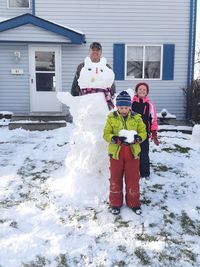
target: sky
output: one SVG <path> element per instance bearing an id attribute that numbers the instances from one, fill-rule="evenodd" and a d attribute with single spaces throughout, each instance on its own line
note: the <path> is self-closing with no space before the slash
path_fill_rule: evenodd
<path id="1" fill-rule="evenodd" d="M 200 191 L 199 166 L 200 150 L 200 125 L 196 125 L 192 135 L 179 132 L 171 132 L 172 126 L 159 126 L 159 130 L 166 129 L 158 134 L 160 146 L 150 143 L 151 175 L 150 180 L 140 179 L 142 216 L 138 216 L 124 204 L 118 216 L 112 215 L 108 208 L 109 178 L 109 159 L 107 155 L 107 144 L 102 137 L 102 131 L 107 111 L 102 93 L 83 96 L 70 99 L 68 95 L 60 95 L 59 100 L 64 103 L 70 100 L 72 115 L 76 114 L 75 122 L 59 129 L 48 131 L 27 131 L 19 129 L 9 131 L 7 126 L 0 127 L 0 181 L 0 267 L 19 267 L 38 266 L 61 267 L 67 266 L 74 267 L 81 266 L 99 267 L 136 266 L 168 266 L 185 267 L 200 266 L 200 226 L 200 208 L 199 199 Z"/>

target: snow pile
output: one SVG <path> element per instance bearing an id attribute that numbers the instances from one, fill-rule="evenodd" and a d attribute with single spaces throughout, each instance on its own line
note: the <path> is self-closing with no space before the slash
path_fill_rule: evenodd
<path id="1" fill-rule="evenodd" d="M 174 119 L 176 118 L 176 115 L 171 114 L 167 109 L 163 109 L 159 112 L 161 113 L 157 113 L 157 117 L 159 118 Z"/>
<path id="2" fill-rule="evenodd" d="M 191 141 L 191 136 L 180 132 L 159 132 L 160 145 L 157 147 L 154 143 L 150 142 L 151 174 L 151 180 L 140 179 L 142 208 L 142 216 L 138 216 L 124 205 L 121 210 L 120 216 L 114 216 L 108 211 L 109 173 L 107 156 L 103 157 L 102 165 L 97 161 L 102 171 L 102 175 L 96 172 L 96 167 L 90 164 L 91 170 L 86 170 L 82 167 L 85 163 L 89 164 L 86 158 L 94 148 L 95 158 L 102 148 L 96 147 L 91 141 L 87 148 L 87 153 L 81 159 L 79 155 L 85 147 L 85 135 L 89 130 L 81 133 L 80 141 L 74 150 L 74 133 L 79 131 L 77 125 L 69 124 L 67 126 L 55 130 L 42 132 L 38 131 L 31 132 L 20 129 L 10 131 L 5 127 L 0 128 L 0 165 L 0 215 L 0 266 L 5 267 L 45 266 L 52 267 L 70 266 L 74 267 L 115 266 L 153 266 L 160 267 L 167 266 L 186 267 L 200 266 L 200 256 L 199 251 L 200 241 L 199 236 L 200 214 L 199 199 L 200 191 L 199 166 L 200 148 Z M 73 161 L 70 168 L 66 166 L 67 158 L 72 157 L 75 152 L 74 160 L 78 157 L 77 162 Z M 99 145 L 104 145 L 101 133 L 99 133 L 101 140 Z"/>
<path id="3" fill-rule="evenodd" d="M 71 96 L 69 93 L 59 93 L 58 98 L 61 102 L 69 106 L 70 106 L 70 111 L 73 117 L 74 123 L 74 129 L 70 141 L 71 145 L 70 150 L 66 159 L 66 169 L 65 186 L 66 194 L 69 198 L 68 201 L 79 204 L 90 204 L 95 201 L 102 201 L 107 193 L 108 185 L 108 174 L 104 174 L 106 169 L 108 172 L 108 166 L 107 145 L 103 138 L 103 130 L 107 115 L 109 112 L 103 93 L 90 94 L 76 97 Z"/>
<path id="4" fill-rule="evenodd" d="M 200 146 L 200 125 L 199 124 L 195 124 L 197 125 L 194 125 L 192 132 L 191 140 L 196 144 L 199 144 Z"/>

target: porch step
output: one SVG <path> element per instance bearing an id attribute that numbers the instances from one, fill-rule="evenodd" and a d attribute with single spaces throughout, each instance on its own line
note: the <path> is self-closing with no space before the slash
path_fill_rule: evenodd
<path id="1" fill-rule="evenodd" d="M 33 114 L 35 115 L 13 115 L 11 120 L 8 126 L 10 130 L 21 128 L 27 130 L 34 131 L 39 130 L 37 131 L 51 130 L 62 127 L 66 127 L 67 123 L 67 117 L 64 115 L 53 115 L 55 114 L 49 115 L 37 115 Z"/>
<path id="2" fill-rule="evenodd" d="M 33 114 L 29 115 L 26 115 L 28 114 L 24 115 L 23 114 L 21 115 L 12 115 L 11 122 L 14 121 L 27 121 L 25 120 L 36 121 L 44 122 L 51 121 L 56 121 L 63 120 L 67 121 L 67 116 L 63 114 L 62 115 L 58 114 L 54 115 L 56 114 L 50 114 L 46 115 L 42 114 L 41 116 L 41 114 L 35 115 L 37 114 L 31 115 Z"/>

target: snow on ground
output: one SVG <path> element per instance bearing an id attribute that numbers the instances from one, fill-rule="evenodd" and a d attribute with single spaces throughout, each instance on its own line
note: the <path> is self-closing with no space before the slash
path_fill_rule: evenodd
<path id="1" fill-rule="evenodd" d="M 68 124 L 66 128 L 41 132 L 31 132 L 20 129 L 9 131 L 7 127 L 0 128 L 0 180 L 0 266 L 5 267 L 56 266 L 54 267 L 69 266 L 180 266 L 200 266 L 200 204 L 199 200 L 200 190 L 200 146 L 191 140 L 191 135 L 174 132 L 163 132 L 159 134 L 160 146 L 158 147 L 151 143 L 151 180 L 141 180 L 142 217 L 136 215 L 124 205 L 119 216 L 115 216 L 109 213 L 108 206 L 108 184 L 109 174 L 107 158 L 105 158 L 99 174 L 91 175 L 95 168 L 92 164 L 87 178 L 84 170 L 84 176 L 78 171 L 79 177 L 76 177 L 77 161 L 71 161 L 71 174 L 75 179 L 75 183 L 69 183 L 67 160 L 74 145 L 73 136 L 76 127 L 72 124 Z M 99 193 L 97 190 L 95 182 L 99 181 Z M 91 153 L 89 145 L 87 152 Z M 94 188 L 93 198 L 91 198 L 93 189 Z M 79 164 L 83 164 L 79 158 Z"/>

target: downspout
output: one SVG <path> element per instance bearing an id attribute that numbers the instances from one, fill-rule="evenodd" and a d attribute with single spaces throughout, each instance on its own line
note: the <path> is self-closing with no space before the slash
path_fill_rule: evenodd
<path id="1" fill-rule="evenodd" d="M 186 107 L 186 119 L 190 120 L 192 115 L 192 89 L 191 87 L 194 76 L 194 71 L 195 53 L 196 33 L 196 26 L 197 6 L 197 0 L 190 0 L 190 18 L 189 33 L 189 37 L 188 56 L 188 61 L 187 80 L 187 97 L 186 102 L 187 100 Z"/>
<path id="2" fill-rule="evenodd" d="M 32 0 L 32 15 L 36 16 L 35 15 L 35 0 Z"/>

